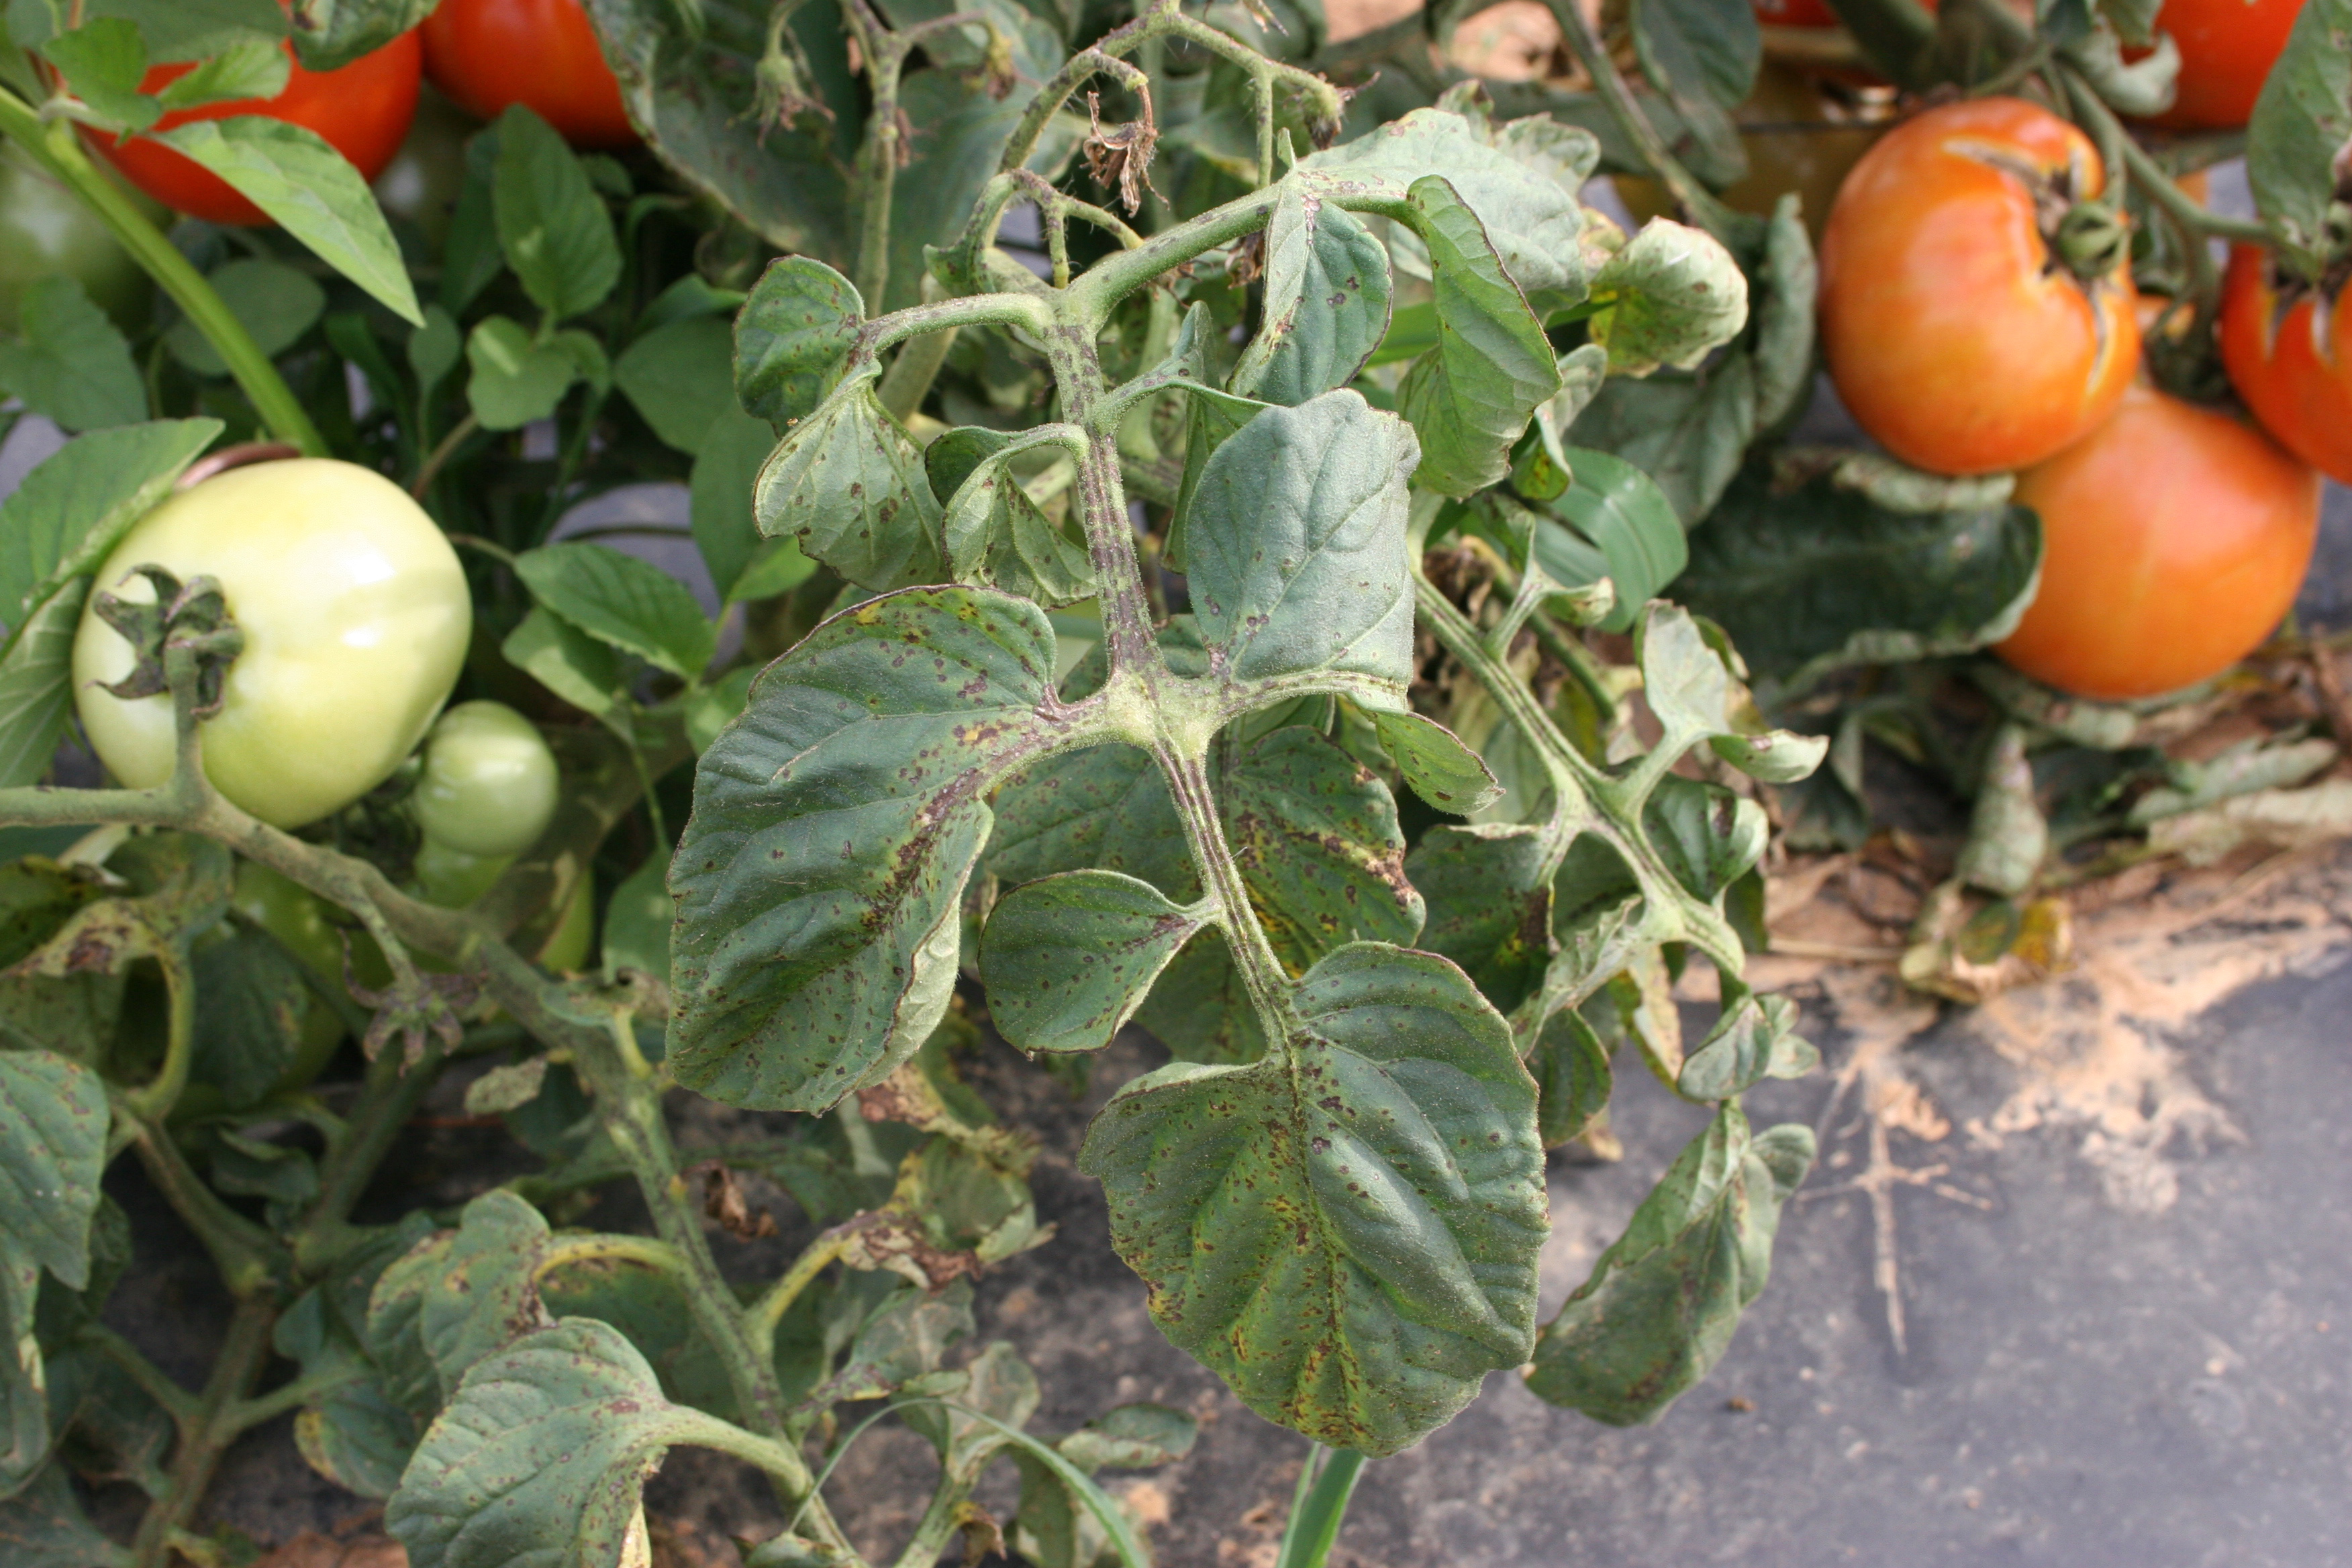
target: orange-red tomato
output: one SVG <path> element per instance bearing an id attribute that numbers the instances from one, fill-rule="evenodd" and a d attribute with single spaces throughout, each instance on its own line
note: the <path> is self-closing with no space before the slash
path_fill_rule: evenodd
<path id="1" fill-rule="evenodd" d="M 2139 384 L 2130 389 L 2113 418 L 2089 437 L 2021 477 L 2015 499 L 2041 514 L 2046 547 L 2040 589 L 2015 632 L 1995 649 L 2004 660 L 2029 676 L 2083 697 L 2118 700 L 2170 691 L 2218 674 L 2259 646 L 2290 608 L 2308 563 L 2319 524 L 2319 474 L 2246 423 Z"/>
<path id="2" fill-rule="evenodd" d="M 260 114 L 316 132 L 372 181 L 397 153 L 414 116 L 421 81 L 422 47 L 413 31 L 332 72 L 312 72 L 294 61 L 286 89 L 274 99 L 228 100 L 164 115 L 153 129 L 163 132 L 191 121 Z M 143 192 L 184 214 L 222 224 L 261 225 L 269 221 L 264 213 L 218 177 L 163 143 L 143 137 L 117 138 L 84 129 L 88 142 Z M 191 63 L 153 67 L 142 81 L 141 89 L 151 93 L 194 68 Z"/>
<path id="3" fill-rule="evenodd" d="M 455 102 L 481 118 L 491 119 L 518 101 L 534 110 L 576 148 L 614 148 L 633 144 L 639 138 L 624 108 L 621 92 L 579 0 L 444 0 L 422 26 L 427 75 Z"/>
<path id="4" fill-rule="evenodd" d="M 2035 186 L 2074 201 L 2097 195 L 2105 182 L 2096 151 L 2079 131 L 2040 108 L 2014 99 L 1989 98 L 1929 110 L 1886 133 L 1854 167 L 1839 192 L 1822 244 L 1820 310 L 1822 342 L 1836 387 L 1859 424 L 1897 458 L 1922 468 L 1956 475 L 2022 468 L 2053 455 L 2095 428 L 2115 407 L 2137 368 L 2139 341 L 2127 263 L 2087 285 L 2055 259 L 2041 226 Z"/>
<path id="5" fill-rule="evenodd" d="M 2221 320 L 2221 348 L 2232 384 L 2263 426 L 2285 447 L 2340 481 L 2352 484 L 2352 314 L 2341 299 L 2323 313 L 2317 296 L 2306 294 L 2284 309 L 2272 283 L 2267 254 L 2256 247 L 2234 247 L 2225 283 Z"/>
<path id="6" fill-rule="evenodd" d="M 2231 129 L 2246 125 L 2266 77 L 2282 52 L 2304 0 L 2164 0 L 2155 26 L 2174 37 L 2181 54 L 2174 106 L 2150 122 L 2174 130 Z"/>
<path id="7" fill-rule="evenodd" d="M 1768 26 L 1803 27 L 1828 27 L 1841 25 L 1837 14 L 1822 0 L 1752 0 L 1752 8 L 1759 21 Z"/>

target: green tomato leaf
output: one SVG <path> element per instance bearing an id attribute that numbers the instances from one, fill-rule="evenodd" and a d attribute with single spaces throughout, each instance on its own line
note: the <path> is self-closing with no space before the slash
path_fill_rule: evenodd
<path id="1" fill-rule="evenodd" d="M 1534 1086 L 1517 1057 L 1507 1026 L 1457 969 L 1436 956 L 1366 943 L 1340 949 L 1310 971 L 1297 989 L 1297 1026 L 1264 1061 L 1239 1068 L 1172 1064 L 1127 1086 L 1095 1121 L 1080 1155 L 1081 1168 L 1105 1183 L 1116 1247 L 1149 1285 L 1152 1317 L 1170 1339 L 1217 1372 L 1254 1410 L 1328 1444 L 1382 1456 L 1412 1445 L 1475 1398 L 1485 1372 L 1525 1361 L 1530 1347 L 1546 1204 Z"/>
<path id="2" fill-rule="evenodd" d="M 1444 495 L 1468 496 L 1503 478 L 1509 470 L 1509 455 L 1536 409 L 1561 388 L 1555 357 L 1540 324 L 1473 211 L 1445 178 L 1433 174 L 1414 183 L 1407 198 L 1414 228 L 1429 247 L 1439 342 L 1414 363 L 1398 389 L 1398 404 L 1420 437 L 1423 458 L 1413 481 Z"/>
<path id="3" fill-rule="evenodd" d="M 1242 683 L 1324 671 L 1366 678 L 1370 705 L 1400 708 L 1412 668 L 1412 593 L 1405 559 L 1406 484 L 1419 453 L 1412 430 L 1395 416 L 1374 410 L 1354 391 L 1341 389 L 1294 408 L 1269 408 L 1221 445 L 1202 473 L 1188 525 L 1188 567 L 1194 617 L 1214 676 Z"/>
<path id="4" fill-rule="evenodd" d="M 1545 1147 L 1555 1148 L 1580 1135 L 1607 1104 L 1613 1089 L 1613 1071 L 1610 1052 L 1591 1024 L 1574 1007 L 1561 1007 L 1546 1019 L 1528 1062 L 1539 1089 L 1538 1127 Z"/>
<path id="5" fill-rule="evenodd" d="M 67 86 L 98 113 L 128 132 L 144 131 L 163 110 L 156 99 L 138 91 L 147 68 L 147 50 L 137 24 L 123 17 L 98 16 L 69 31 L 55 36 L 40 46 L 39 52 L 65 76 Z"/>
<path id="6" fill-rule="evenodd" d="M 332 71 L 387 45 L 422 23 L 436 8 L 440 0 L 293 0 L 291 14 L 296 49 L 305 68 L 315 72 Z"/>
<path id="7" fill-rule="evenodd" d="M 698 453 L 716 425 L 739 413 L 732 374 L 733 333 L 726 321 L 709 315 L 684 319 L 660 326 L 635 339 L 613 363 L 614 381 L 663 442 L 689 455 Z"/>
<path id="8" fill-rule="evenodd" d="M 1815 1142 L 1809 1128 L 1789 1123 L 1753 1137 L 1737 1104 L 1725 1104 L 1708 1128 L 1683 1152 L 1538 1341 L 1527 1383 L 1535 1394 L 1615 1426 L 1649 1422 L 1706 1375 L 1727 1349 L 1742 1312 L 1765 1286 L 1780 1206 L 1811 1165 Z"/>
<path id="9" fill-rule="evenodd" d="M 1616 589 L 1616 604 L 1601 624 L 1608 631 L 1628 630 L 1643 605 L 1681 575 L 1688 560 L 1688 542 L 1681 521 L 1661 488 L 1645 472 L 1609 452 L 1571 447 L 1564 450 L 1572 483 L 1543 506 L 1549 515 L 1538 522 L 1530 546 L 1536 562 L 1553 581 L 1570 588 L 1594 582 L 1594 555 Z"/>
<path id="10" fill-rule="evenodd" d="M 1794 1005 L 1781 995 L 1759 996 L 1743 989 L 1734 997 L 1727 986 L 1727 1003 L 1716 1025 L 1700 1045 L 1687 1053 L 1675 1083 L 1677 1092 L 1693 1100 L 1730 1100 L 1766 1078 L 1792 1079 L 1807 1075 L 1820 1065 L 1819 1050 L 1795 1033 L 1799 1021 Z"/>
<path id="11" fill-rule="evenodd" d="M 1813 391 L 1818 266 L 1796 195 L 1783 195 L 1765 228 L 1762 258 L 1750 283 L 1756 429 L 1776 431 L 1795 416 Z"/>
<path id="12" fill-rule="evenodd" d="M 423 320 L 408 273 L 381 208 L 360 172 L 314 132 L 263 114 L 185 123 L 155 137 L 223 179 L 331 266 L 404 320 L 418 325 Z"/>
<path id="13" fill-rule="evenodd" d="M 102 1534 L 88 1519 L 74 1490 L 67 1466 L 60 1463 L 47 1466 L 21 1490 L 0 1503 L 0 1555 L 14 1568 L 130 1568 L 131 1553 Z"/>
<path id="14" fill-rule="evenodd" d="M 610 969 L 633 968 L 667 983 L 670 971 L 670 949 L 677 906 L 666 883 L 667 858 L 656 852 L 614 889 L 604 916 L 603 931 L 603 959 Z"/>
<path id="15" fill-rule="evenodd" d="M 122 333 L 74 278 L 59 275 L 39 279 L 26 289 L 19 305 L 20 339 L 0 338 L 0 395 L 13 395 L 69 432 L 135 425 L 147 416 L 146 390 Z"/>
<path id="16" fill-rule="evenodd" d="M 478 323 L 467 340 L 466 354 L 469 368 L 467 402 L 484 427 L 494 430 L 512 429 L 551 416 L 569 388 L 585 374 L 602 374 L 603 353 L 593 339 L 577 331 L 567 331 L 544 342 L 535 341 L 526 327 L 506 316 L 489 316 Z"/>
<path id="17" fill-rule="evenodd" d="M 203 60 L 247 43 L 282 41 L 289 32 L 289 19 L 275 0 L 86 0 L 80 14 L 90 19 L 117 17 L 137 25 L 150 64 Z M 67 14 L 66 6 L 36 0 L 12 7 L 9 17 L 10 35 L 20 47 L 30 47 L 56 36 Z"/>
<path id="18" fill-rule="evenodd" d="M 1278 956 L 1295 972 L 1305 970 L 1346 944 L 1368 942 L 1405 946 L 1420 934 L 1424 916 L 1423 899 L 1403 875 L 1404 844 L 1392 796 L 1384 783 L 1326 738 L 1307 727 L 1286 726 L 1263 738 L 1223 778 L 1219 804 L 1229 847 L 1249 889 L 1252 907 Z"/>
<path id="19" fill-rule="evenodd" d="M 429 395 L 456 366 L 463 353 L 462 341 L 455 320 L 447 310 L 436 303 L 426 307 L 424 323 L 412 333 L 405 351 L 408 362 L 416 377 L 421 395 Z"/>
<path id="20" fill-rule="evenodd" d="M 0 1051 L 0 1495 L 15 1490 L 37 1471 L 48 1457 L 51 1436 L 41 1343 L 35 1332 L 34 1313 L 44 1269 L 74 1290 L 90 1284 L 92 1220 L 99 1207 L 110 1117 L 104 1084 L 90 1069 L 46 1051 Z"/>
<path id="21" fill-rule="evenodd" d="M 1294 406 L 1353 382 L 1388 331 L 1391 310 L 1391 279 L 1387 251 L 1352 215 L 1290 182 L 1285 182 L 1265 232 L 1263 323 L 1238 360 L 1227 385 L 1233 393 L 1270 403 Z"/>
<path id="22" fill-rule="evenodd" d="M 195 68 L 166 84 L 157 97 L 163 110 L 173 111 L 223 100 L 274 99 L 285 90 L 292 68 L 283 46 L 274 41 L 249 38 L 200 63 Z"/>
<path id="23" fill-rule="evenodd" d="M 169 495 L 181 472 L 223 431 L 220 420 L 199 418 L 131 425 L 79 437 L 42 461 L 0 505 L 0 618 L 17 625 L 37 603 L 48 599 L 67 579 L 92 573 L 135 522 Z"/>
<path id="24" fill-rule="evenodd" d="M 497 121 L 498 151 L 492 187 L 496 229 L 502 253 L 532 300 L 552 320 L 561 321 L 592 310 L 607 297 L 621 275 L 621 256 L 610 216 L 578 157 L 542 119 L 520 103 L 509 107 Z"/>
<path id="25" fill-rule="evenodd" d="M 875 591 L 936 582 L 943 575 L 941 510 L 925 474 L 921 449 L 883 408 L 873 389 L 880 366 L 870 363 L 837 386 L 814 412 L 792 428 L 760 471 L 755 503 L 760 530 L 768 536 L 795 536 L 805 554 L 835 568 L 852 582 Z"/>
<path id="26" fill-rule="evenodd" d="M 60 584 L 48 598 L 27 613 L 0 649 L 0 787 L 12 788 L 36 784 L 47 773 L 72 708 L 70 679 L 71 654 L 89 584 L 77 578 Z"/>
<path id="27" fill-rule="evenodd" d="M 731 404 L 710 419 L 697 447 L 689 480 L 690 521 L 696 544 L 722 598 L 746 597 L 736 590 L 769 542 L 761 539 L 753 511 L 753 491 L 759 473 L 776 440 L 768 425 Z M 796 543 L 783 542 L 799 557 Z"/>
<path id="28" fill-rule="evenodd" d="M 672 948 L 675 1003 L 667 1060 L 678 1080 L 733 1105 L 819 1110 L 882 1078 L 917 1049 L 943 1016 L 957 968 L 961 894 L 992 823 L 986 796 L 1011 770 L 1087 737 L 1088 726 L 1053 698 L 1054 636 L 1042 609 L 988 589 L 910 590 L 868 601 L 831 619 L 754 680 L 747 710 L 700 757 L 694 810 L 670 873 L 682 906 Z"/>
<path id="29" fill-rule="evenodd" d="M 418 1442 L 421 1426 L 415 1416 L 392 1401 L 374 1380 L 367 1377 L 332 1389 L 297 1415 L 294 1428 L 295 1443 L 305 1462 L 324 1478 L 360 1496 L 378 1500 L 388 1500 L 395 1490 Z"/>
<path id="30" fill-rule="evenodd" d="M 1582 241 L 1586 220 L 1577 195 L 1598 158 L 1598 146 L 1588 133 L 1539 116 L 1497 127 L 1444 109 L 1417 109 L 1359 139 L 1311 155 L 1298 164 L 1310 189 L 1373 191 L 1390 202 L 1403 202 L 1410 187 L 1426 176 L 1442 176 L 1472 212 L 1513 282 L 1547 312 L 1581 301 L 1589 271 Z"/>
<path id="31" fill-rule="evenodd" d="M 639 1491 L 673 1443 L 696 1442 L 743 1451 L 753 1440 L 720 1420 L 667 1402 L 647 1362 L 617 1330 L 593 1319 L 572 1318 L 539 1331 L 478 1364 L 422 1441 L 385 1512 L 386 1530 L 404 1544 L 413 1568 L 503 1568 L 515 1563 L 559 1563 L 584 1568 L 614 1568 L 646 1560 L 647 1532 Z"/>
<path id="32" fill-rule="evenodd" d="M 246 1110 L 264 1098 L 296 1058 L 314 994 L 299 963 L 265 930 L 232 930 L 223 940 L 198 944 L 191 959 L 202 1005 L 197 1011 L 191 1070 L 192 1079 L 217 1087 L 230 1110 Z"/>
<path id="33" fill-rule="evenodd" d="M 1709 234 L 1664 218 L 1654 218 L 1600 268 L 1591 280 L 1591 301 L 1599 308 L 1590 319 L 1590 334 L 1608 353 L 1610 374 L 1643 376 L 1666 364 L 1688 370 L 1743 330 L 1748 316 L 1748 282 L 1730 253 Z"/>
<path id="34" fill-rule="evenodd" d="M 1054 608 L 1094 596 L 1099 590 L 1087 549 L 1045 516 L 1008 466 L 1013 458 L 1039 447 L 1066 447 L 1071 438 L 1085 439 L 1074 426 L 1047 426 L 1015 436 L 968 426 L 940 435 L 924 452 L 925 466 L 934 496 L 946 495 L 941 531 L 949 574 L 957 582 L 995 586 Z"/>
<path id="35" fill-rule="evenodd" d="M 730 0 L 683 9 L 672 0 L 585 0 L 629 115 L 654 153 L 690 188 L 713 198 L 779 251 L 846 259 L 854 248 L 851 199 L 845 176 L 865 110 L 835 13 L 820 8 L 792 18 L 789 37 L 809 68 L 799 84 L 800 96 L 812 105 L 783 121 L 758 100 L 768 10 Z"/>
<path id="36" fill-rule="evenodd" d="M 599 543 L 574 542 L 543 546 L 517 556 L 514 568 L 540 604 L 586 633 L 688 680 L 698 679 L 715 652 L 716 627 L 705 618 L 687 584 L 647 562 Z"/>
<path id="37" fill-rule="evenodd" d="M 732 373 L 740 406 L 782 431 L 814 412 L 839 378 L 864 320 L 864 304 L 853 283 L 813 256 L 789 256 L 772 261 L 750 293 L 735 321 Z"/>
<path id="38" fill-rule="evenodd" d="M 2256 207 L 2281 241 L 2287 258 L 2306 279 L 2316 283 L 2342 248 L 2338 161 L 2352 140 L 2352 0 L 2309 0 L 2302 8 L 2283 53 L 2266 79 L 2247 128 L 2247 172 Z"/>
<path id="39" fill-rule="evenodd" d="M 228 261 L 207 276 L 207 280 L 265 354 L 273 357 L 293 345 L 319 320 L 326 305 L 325 289 L 309 275 L 278 261 L 247 258 Z M 226 376 L 229 368 L 203 332 L 184 316 L 164 333 L 165 346 L 183 365 L 200 375 Z"/>
<path id="40" fill-rule="evenodd" d="M 1542 834 L 1531 826 L 1495 824 L 1433 827 L 1415 847 L 1404 864 L 1407 877 L 1426 901 L 1427 919 L 1418 944 L 1457 963 L 1496 1007 L 1508 1015 L 1539 984 L 1549 960 L 1551 893 Z"/>
<path id="41" fill-rule="evenodd" d="M 2043 543 L 2038 518 L 2000 496 L 1956 498 L 1974 504 L 1923 511 L 1889 509 L 1833 468 L 1792 488 L 1758 473 L 1742 477 L 1691 539 L 1692 561 L 1676 591 L 1692 608 L 1721 624 L 1753 667 L 1791 688 L 1807 687 L 1831 670 L 1859 663 L 1900 663 L 1961 653 L 1997 641 L 2013 628 L 2037 588 Z"/>
<path id="42" fill-rule="evenodd" d="M 1611 378 L 1566 433 L 1580 447 L 1606 451 L 1650 475 L 1688 528 L 1706 517 L 1738 470 L 1748 445 L 1757 434 L 1759 400 L 1758 367 L 1748 353 L 1736 349 L 1699 374 L 1663 371 L 1647 379 Z"/>
<path id="43" fill-rule="evenodd" d="M 1397 765 L 1404 780 L 1423 800 L 1443 811 L 1464 816 L 1484 809 L 1501 796 L 1501 786 L 1482 759 L 1448 729 L 1425 716 L 1408 710 L 1373 710 L 1370 715 L 1382 749 Z"/>
<path id="44" fill-rule="evenodd" d="M 1638 58 L 1651 82 L 1679 104 L 1701 97 L 1722 110 L 1742 103 L 1752 89 L 1762 56 L 1762 41 L 1755 12 L 1733 0 L 1632 0 L 1629 20 Z"/>
<path id="45" fill-rule="evenodd" d="M 1645 698 L 1664 731 L 1652 755 L 1677 760 L 1690 746 L 1704 738 L 1723 760 L 1763 782 L 1788 783 L 1811 773 L 1827 750 L 1826 739 L 1745 726 L 1742 713 L 1749 705 L 1723 658 L 1685 610 L 1658 601 L 1650 605 L 1640 625 L 1638 646 Z"/>
<path id="46" fill-rule="evenodd" d="M 502 644 L 501 654 L 509 663 L 530 674 L 556 696 L 600 719 L 612 712 L 624 695 L 621 668 L 612 645 L 593 637 L 544 607 L 534 606 Z"/>

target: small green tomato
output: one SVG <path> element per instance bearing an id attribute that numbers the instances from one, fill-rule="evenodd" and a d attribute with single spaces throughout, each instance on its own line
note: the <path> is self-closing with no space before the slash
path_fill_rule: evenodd
<path id="1" fill-rule="evenodd" d="M 425 743 L 423 770 L 410 802 L 427 842 L 477 857 L 513 856 L 530 847 L 545 829 L 557 803 L 559 779 L 555 758 L 536 728 L 515 710 L 495 701 L 475 700 L 448 710 L 435 725 Z"/>
<path id="2" fill-rule="evenodd" d="M 100 758 L 124 785 L 152 788 L 171 776 L 174 755 L 173 710 L 168 694 L 125 701 L 99 688 L 128 676 L 135 661 L 132 647 L 95 613 L 100 591 L 131 601 L 152 601 L 152 586 L 131 568 L 158 563 L 184 579 L 205 574 L 216 579 L 246 644 L 225 679 L 222 710 L 202 726 L 205 773 L 226 799 L 277 827 L 294 827 L 342 808 L 386 778 L 417 744 L 454 684 L 470 638 L 471 607 L 466 578 L 444 533 L 402 489 L 373 471 L 334 459 L 289 459 L 230 469 L 172 498 L 133 527 L 100 570 L 73 645 L 72 673 L 80 716 Z"/>

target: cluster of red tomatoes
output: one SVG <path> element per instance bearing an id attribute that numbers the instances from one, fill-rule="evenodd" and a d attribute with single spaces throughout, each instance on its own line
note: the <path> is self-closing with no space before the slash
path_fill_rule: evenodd
<path id="1" fill-rule="evenodd" d="M 2067 245 L 2068 216 L 2084 216 L 2108 183 L 2095 147 L 2077 128 L 2020 99 L 1987 98 L 1937 107 L 1898 124 L 1853 166 L 1832 211 L 1822 247 L 1821 332 L 1832 376 L 1854 419 L 1893 455 L 1922 469 L 1958 476 L 2020 470 L 2017 499 L 2041 515 L 2046 553 L 2038 595 L 1998 653 L 2025 673 L 2081 696 L 2124 700 L 2170 691 L 2219 673 L 2263 643 L 2294 603 L 2317 533 L 2321 470 L 2352 483 L 2352 323 L 2312 297 L 2281 298 L 2264 251 L 2241 247 L 2229 269 L 2221 320 L 2222 358 L 2255 423 L 2157 390 L 2141 372 L 2142 315 L 2124 247 Z M 2242 126 L 2300 7 L 2300 0 L 2166 0 L 2158 20 L 2182 48 L 2179 94 L 2168 127 Z M 1817 0 L 1756 0 L 1759 16 L 1787 26 L 1830 18 Z"/>
<path id="2" fill-rule="evenodd" d="M 373 181 L 393 159 L 407 133 L 426 79 L 461 108 L 486 120 L 518 101 L 533 110 L 576 146 L 597 149 L 626 145 L 637 139 L 580 0 L 443 0 L 423 25 L 339 69 L 315 73 L 294 59 L 287 86 L 275 99 L 223 101 L 166 115 L 153 128 L 162 131 L 195 120 L 258 113 L 300 126 L 319 134 Z M 262 213 L 219 178 L 156 140 L 91 133 L 89 140 L 141 190 L 179 212 L 222 224 L 266 223 Z M 154 67 L 141 85 L 152 93 L 194 67 L 174 64 Z"/>

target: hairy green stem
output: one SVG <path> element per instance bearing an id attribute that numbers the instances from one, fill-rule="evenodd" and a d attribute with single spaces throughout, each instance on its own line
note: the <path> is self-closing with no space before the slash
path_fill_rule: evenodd
<path id="1" fill-rule="evenodd" d="M 166 1048 L 163 1064 L 152 1081 L 126 1097 L 130 1111 L 140 1122 L 161 1122 L 171 1112 L 185 1089 L 192 1062 L 195 1016 L 195 991 L 186 942 L 175 932 L 158 943 L 152 955 L 163 973 L 167 995 Z"/>
<path id="2" fill-rule="evenodd" d="M 745 1325 L 753 1342 L 772 1347 L 773 1337 L 782 1319 L 803 1292 L 848 1247 L 849 1234 L 832 1230 L 820 1235 L 745 1314 Z"/>
<path id="3" fill-rule="evenodd" d="M 235 1420 L 268 1363 L 278 1307 L 273 1296 L 260 1294 L 240 1297 L 202 1395 L 188 1436 L 176 1447 L 163 1494 L 153 1501 L 142 1519 L 131 1550 L 136 1568 L 168 1568 L 175 1535 L 190 1523 L 229 1444 L 243 1428 Z"/>
<path id="4" fill-rule="evenodd" d="M 134 1146 L 152 1182 L 205 1247 L 230 1293 L 241 1300 L 265 1295 L 287 1271 L 288 1253 L 275 1236 L 226 1205 L 189 1165 L 168 1129 L 159 1122 L 139 1121 Z"/>
<path id="5" fill-rule="evenodd" d="M 0 85 L 0 133 L 17 143 L 103 221 L 115 237 L 212 344 L 271 433 L 310 456 L 326 456 L 328 446 L 306 410 L 249 332 L 208 282 L 90 159 L 66 121 L 44 124 L 38 112 L 16 93 Z"/>

